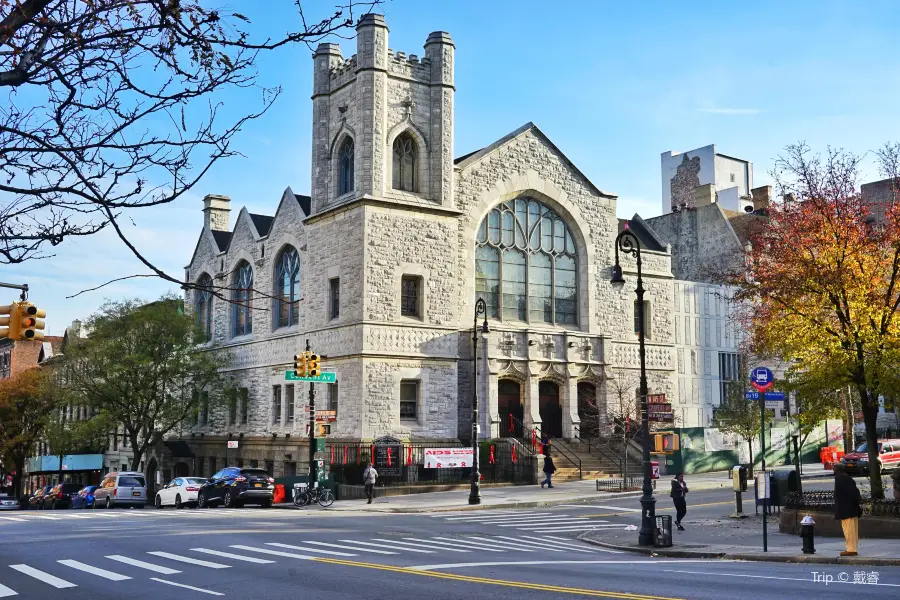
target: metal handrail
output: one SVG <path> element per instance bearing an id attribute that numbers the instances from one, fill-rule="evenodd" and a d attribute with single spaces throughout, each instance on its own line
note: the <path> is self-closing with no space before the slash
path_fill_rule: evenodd
<path id="1" fill-rule="evenodd" d="M 577 455 L 569 449 L 556 438 L 548 434 L 546 436 L 551 443 L 551 447 L 558 448 L 560 452 L 572 465 L 577 467 L 579 472 L 579 479 L 583 479 L 582 461 Z M 544 436 L 542 431 L 535 427 L 528 429 L 524 425 L 518 418 L 513 415 L 509 415 L 509 418 L 516 426 L 517 424 L 522 432 L 524 446 L 528 446 L 527 442 L 526 432 L 531 433 L 533 451 L 536 453 L 536 446 Z"/>

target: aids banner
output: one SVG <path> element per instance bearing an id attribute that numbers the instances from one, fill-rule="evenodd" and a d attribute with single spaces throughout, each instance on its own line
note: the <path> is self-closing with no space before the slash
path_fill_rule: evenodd
<path id="1" fill-rule="evenodd" d="M 473 460 L 473 450 L 470 448 L 446 448 L 442 449 L 425 449 L 424 453 L 425 463 L 425 468 L 456 468 L 471 467 Z"/>

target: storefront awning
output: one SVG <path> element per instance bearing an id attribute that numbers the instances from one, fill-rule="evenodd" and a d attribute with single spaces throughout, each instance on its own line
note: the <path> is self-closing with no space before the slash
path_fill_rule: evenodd
<path id="1" fill-rule="evenodd" d="M 80 455 L 67 455 L 63 456 L 62 467 L 62 471 L 66 472 L 87 471 L 102 470 L 103 466 L 103 454 L 82 454 Z M 60 471 L 60 462 L 58 456 L 40 456 L 28 458 L 26 465 L 26 471 L 31 474 L 46 473 L 56 473 Z"/>

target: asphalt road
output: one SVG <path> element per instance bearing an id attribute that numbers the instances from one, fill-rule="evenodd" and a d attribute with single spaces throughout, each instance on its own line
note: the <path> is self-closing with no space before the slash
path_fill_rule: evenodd
<path id="1" fill-rule="evenodd" d="M 0 598 L 162 599 L 191 597 L 325 599 L 521 599 L 558 597 L 759 599 L 801 597 L 860 599 L 900 597 L 900 568 L 850 569 L 846 567 L 651 558 L 613 552 L 583 544 L 575 536 L 592 528 L 623 527 L 640 521 L 636 495 L 549 508 L 424 514 L 339 513 L 316 508 L 305 510 L 259 509 L 130 509 L 86 511 L 0 512 Z M 722 516 L 731 500 L 728 491 L 692 492 L 691 516 Z M 873 583 L 851 583 L 862 575 Z M 660 509 L 667 508 L 667 499 L 660 498 Z"/>

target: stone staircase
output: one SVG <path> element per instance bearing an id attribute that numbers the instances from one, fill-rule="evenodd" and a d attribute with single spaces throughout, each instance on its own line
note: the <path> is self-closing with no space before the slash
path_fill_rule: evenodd
<path id="1" fill-rule="evenodd" d="M 621 466 L 616 458 L 616 451 L 621 452 L 621 446 L 615 449 L 608 447 L 607 443 L 595 440 L 590 446 L 585 442 L 578 440 L 567 440 L 555 440 L 551 443 L 551 447 L 557 471 L 554 475 L 554 480 L 561 481 L 579 480 L 579 472 L 576 458 L 581 460 L 581 478 L 586 480 L 610 477 L 622 477 Z M 629 458 L 628 469 L 629 476 L 637 476 L 641 471 L 641 463 L 633 458 Z M 560 450 L 561 446 L 565 451 Z"/>

